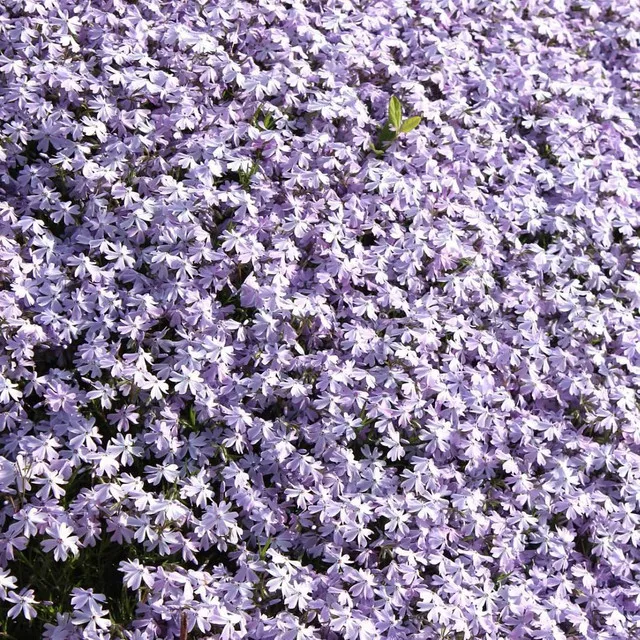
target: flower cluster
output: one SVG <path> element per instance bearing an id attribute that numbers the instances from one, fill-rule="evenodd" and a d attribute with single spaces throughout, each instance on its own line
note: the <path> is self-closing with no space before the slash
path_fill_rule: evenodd
<path id="1" fill-rule="evenodd" d="M 41 0 L 2 0 L 0 12 L 0 635 L 14 638 L 168 640 L 182 637 L 230 640 L 499 640 L 620 640 L 640 635 L 640 7 L 630 0 Z M 385 126 L 390 102 L 411 119 L 401 136 Z"/>

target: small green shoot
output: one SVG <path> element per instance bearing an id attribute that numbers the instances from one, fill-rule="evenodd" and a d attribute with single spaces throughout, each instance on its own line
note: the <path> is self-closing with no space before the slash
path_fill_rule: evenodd
<path id="1" fill-rule="evenodd" d="M 265 560 L 266 558 L 267 552 L 271 546 L 272 540 L 272 539 L 270 535 L 263 546 L 259 548 L 259 556 L 260 560 Z"/>
<path id="2" fill-rule="evenodd" d="M 371 148 L 377 156 L 383 155 L 390 145 L 398 138 L 400 134 L 410 132 L 420 124 L 421 120 L 421 116 L 413 116 L 403 120 L 402 115 L 402 105 L 400 101 L 396 96 L 391 96 L 388 107 L 388 118 L 379 132 L 376 144 L 371 144 Z"/>
<path id="3" fill-rule="evenodd" d="M 396 131 L 400 129 L 402 122 L 402 106 L 399 100 L 395 95 L 390 98 L 388 109 L 388 120 L 391 125 Z"/>
<path id="4" fill-rule="evenodd" d="M 258 172 L 259 168 L 259 164 L 254 161 L 251 165 L 246 171 L 242 170 L 238 170 L 238 179 L 240 184 L 245 191 L 250 192 L 250 185 L 252 177 Z"/>
<path id="5" fill-rule="evenodd" d="M 262 131 L 273 130 L 276 128 L 276 123 L 272 113 L 268 111 L 264 112 L 263 108 L 261 103 L 256 110 L 253 117 L 252 116 L 251 124 L 255 127 Z"/>

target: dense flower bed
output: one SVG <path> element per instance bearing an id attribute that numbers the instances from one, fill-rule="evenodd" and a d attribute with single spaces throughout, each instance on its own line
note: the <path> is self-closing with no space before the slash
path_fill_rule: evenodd
<path id="1" fill-rule="evenodd" d="M 2 0 L 0 14 L 0 628 L 7 638 L 171 640 L 181 638 L 305 640 L 444 639 L 619 639 L 640 637 L 640 135 L 640 7 L 631 0 L 315 0 L 182 0 Z M 405 133 L 384 136 L 390 102 L 414 119 Z"/>

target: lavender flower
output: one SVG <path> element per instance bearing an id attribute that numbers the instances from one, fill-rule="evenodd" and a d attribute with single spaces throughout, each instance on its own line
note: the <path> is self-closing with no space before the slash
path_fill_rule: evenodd
<path id="1" fill-rule="evenodd" d="M 640 404 L 640 301 L 638 99 L 640 13 L 632 3 L 615 0 L 458 2 L 222 0 L 215 2 L 6 0 L 0 8 L 0 600 L 2 631 L 19 638 L 161 640 L 193 638 L 284 640 L 503 638 L 618 640 L 640 633 Z"/>

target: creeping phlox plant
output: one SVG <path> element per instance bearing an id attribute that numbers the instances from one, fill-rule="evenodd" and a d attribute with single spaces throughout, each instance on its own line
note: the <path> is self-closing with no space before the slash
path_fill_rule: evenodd
<path id="1" fill-rule="evenodd" d="M 389 101 L 388 114 L 388 119 L 378 135 L 378 145 L 383 148 L 379 149 L 372 144 L 371 148 L 377 155 L 383 155 L 386 148 L 389 144 L 395 141 L 400 134 L 409 132 L 416 128 L 421 122 L 421 117 L 415 115 L 403 121 L 402 114 L 402 105 L 396 96 L 392 96 Z"/>
<path id="2" fill-rule="evenodd" d="M 611 640 L 640 638 L 640 56 L 640 11 L 636 0 L 135 0 L 2 0 L 0 8 L 0 631 L 1 640 L 194 640 L 200 638 L 231 640 Z"/>

